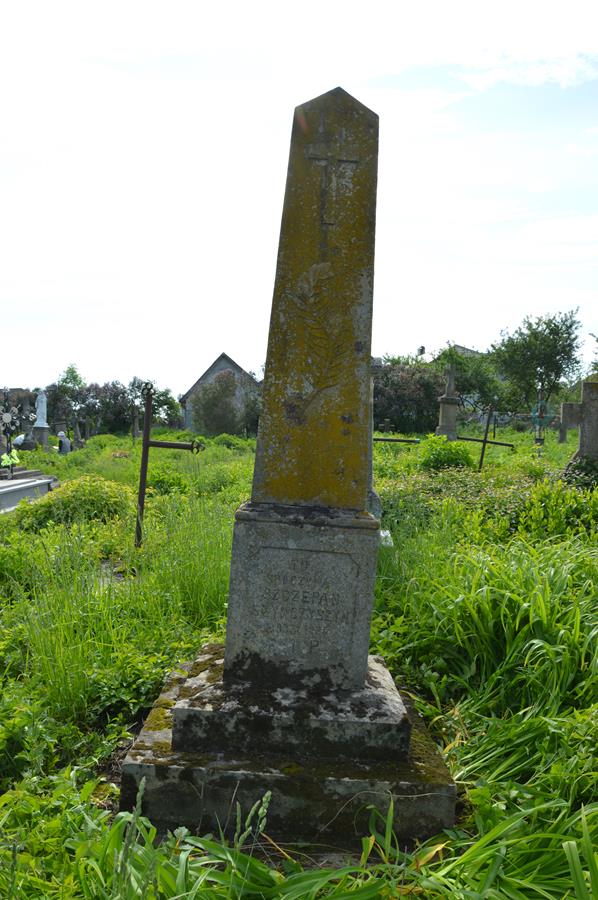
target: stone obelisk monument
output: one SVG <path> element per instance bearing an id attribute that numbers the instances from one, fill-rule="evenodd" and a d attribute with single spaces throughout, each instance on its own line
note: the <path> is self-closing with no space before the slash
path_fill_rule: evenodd
<path id="1" fill-rule="evenodd" d="M 377 160 L 378 117 L 339 87 L 295 109 L 274 292 L 252 496 L 236 513 L 231 566 L 226 644 L 204 647 L 194 664 L 168 682 L 123 766 L 121 807 L 132 807 L 142 777 L 147 778 L 142 811 L 163 828 L 183 824 L 201 831 L 226 827 L 233 801 L 248 809 L 269 790 L 268 833 L 277 838 L 323 840 L 348 845 L 367 829 L 368 804 L 386 811 L 393 796 L 396 833 L 403 839 L 428 836 L 454 821 L 455 787 L 424 729 L 407 709 L 380 657 L 367 657 L 380 523 L 371 513 L 371 391 L 370 366 Z"/>
<path id="2" fill-rule="evenodd" d="M 368 513 L 371 399 L 370 364 L 378 139 L 378 117 L 339 88 L 297 109 L 294 120 L 270 326 L 268 350 L 251 502 L 237 512 L 231 574 L 224 678 L 250 677 L 267 683 L 317 679 L 352 690 L 364 685 L 380 523 Z"/>

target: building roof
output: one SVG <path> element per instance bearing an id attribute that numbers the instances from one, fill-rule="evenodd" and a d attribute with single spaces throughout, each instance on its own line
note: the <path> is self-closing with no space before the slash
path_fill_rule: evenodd
<path id="1" fill-rule="evenodd" d="M 179 397 L 179 402 L 183 407 L 189 397 L 197 387 L 208 380 L 213 371 L 218 367 L 219 371 L 224 371 L 219 364 L 224 361 L 227 365 L 227 367 L 235 373 L 243 376 L 258 385 L 258 383 L 254 377 L 240 366 L 229 356 L 225 353 L 221 353 L 188 390 L 184 394 Z"/>
<path id="2" fill-rule="evenodd" d="M 450 349 L 453 349 L 462 355 L 467 357 L 480 356 L 486 355 L 480 351 L 475 350 L 461 345 L 456 344 L 452 344 Z"/>

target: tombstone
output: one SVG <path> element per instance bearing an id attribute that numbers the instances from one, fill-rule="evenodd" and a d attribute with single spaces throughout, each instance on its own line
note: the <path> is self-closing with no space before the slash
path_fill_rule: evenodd
<path id="1" fill-rule="evenodd" d="M 50 427 L 47 422 L 47 399 L 45 391 L 41 390 L 36 397 L 36 421 L 33 430 L 33 436 L 36 442 L 45 449 L 48 449 L 48 438 Z"/>
<path id="2" fill-rule="evenodd" d="M 86 445 L 81 435 L 80 427 L 79 422 L 76 415 L 73 420 L 73 448 L 77 450 L 82 448 Z"/>
<path id="3" fill-rule="evenodd" d="M 138 439 L 141 435 L 139 423 L 139 408 L 134 404 L 132 408 L 132 424 L 131 431 L 133 440 Z"/>
<path id="4" fill-rule="evenodd" d="M 456 788 L 428 735 L 406 706 L 381 658 L 367 656 L 379 537 L 379 520 L 369 511 L 372 448 L 370 350 L 372 309 L 378 117 L 339 87 L 295 110 L 280 240 L 251 500 L 236 510 L 225 644 L 204 647 L 195 663 L 176 673 L 167 683 L 123 765 L 120 808 L 132 809 L 142 778 L 146 778 L 141 810 L 162 830 L 182 825 L 201 831 L 232 828 L 230 812 L 237 800 L 245 812 L 271 791 L 266 831 L 276 839 L 328 840 L 337 846 L 352 845 L 368 828 L 368 806 L 375 805 L 386 815 L 392 795 L 395 812 L 394 827 L 400 839 L 424 838 L 453 823 Z"/>
<path id="5" fill-rule="evenodd" d="M 439 423 L 436 429 L 436 435 L 442 435 L 446 436 L 447 440 L 457 440 L 457 414 L 459 403 L 459 398 L 455 390 L 455 380 L 456 368 L 454 363 L 451 363 L 447 369 L 447 378 L 445 392 L 439 399 Z"/>
<path id="6" fill-rule="evenodd" d="M 561 424 L 566 428 L 579 427 L 579 447 L 575 457 L 582 458 L 598 459 L 598 382 L 585 380 L 582 384 L 580 403 L 566 402 L 561 405 Z"/>
<path id="7" fill-rule="evenodd" d="M 33 428 L 36 421 L 36 414 L 31 411 L 29 397 L 25 396 L 22 403 L 22 426 L 24 430 L 24 438 L 21 444 L 21 449 L 26 450 L 34 450 L 37 443 L 33 434 Z"/>
<path id="8" fill-rule="evenodd" d="M 45 391 L 41 390 L 36 397 L 36 427 L 49 427 L 47 421 L 47 397 Z"/>

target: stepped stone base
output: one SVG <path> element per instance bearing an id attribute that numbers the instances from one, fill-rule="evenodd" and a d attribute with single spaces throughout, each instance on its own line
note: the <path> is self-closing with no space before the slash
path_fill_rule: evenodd
<path id="1" fill-rule="evenodd" d="M 379 657 L 369 658 L 367 685 L 363 691 L 326 696 L 319 701 L 279 690 L 268 696 L 245 693 L 239 684 L 232 690 L 222 682 L 222 646 L 206 646 L 196 662 L 171 675 L 122 767 L 121 809 L 133 809 L 141 780 L 146 778 L 141 811 L 163 832 L 183 824 L 196 833 L 234 831 L 237 801 L 245 813 L 270 790 L 272 794 L 267 816 L 267 833 L 275 839 L 329 844 L 339 847 L 353 847 L 368 830 L 370 807 L 376 807 L 386 816 L 391 796 L 394 803 L 394 830 L 401 841 L 424 839 L 453 824 L 456 792 L 451 777 L 420 719 L 407 709 Z"/>

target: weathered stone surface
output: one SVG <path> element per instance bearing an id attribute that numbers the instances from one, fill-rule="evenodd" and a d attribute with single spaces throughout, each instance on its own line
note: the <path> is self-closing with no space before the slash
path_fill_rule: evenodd
<path id="1" fill-rule="evenodd" d="M 335 759 L 371 760 L 407 759 L 411 726 L 405 707 L 391 677 L 379 657 L 370 657 L 364 689 L 354 692 L 259 686 L 252 682 L 225 683 L 222 678 L 224 648 L 216 644 L 205 648 L 195 662 L 172 710 L 172 749 L 179 752 L 215 752 L 248 754 L 260 757 L 265 753 L 292 753 L 299 759 Z"/>
<path id="2" fill-rule="evenodd" d="M 377 167 L 378 116 L 338 87 L 295 110 L 272 310 L 252 498 L 256 502 L 325 506 L 362 510 L 367 507 L 370 401 L 370 358 Z"/>
<path id="3" fill-rule="evenodd" d="M 54 479 L 51 477 L 43 477 L 38 473 L 40 477 L 22 478 L 17 477 L 11 480 L 3 481 L 0 485 L 0 512 L 8 512 L 16 508 L 19 502 L 25 499 L 30 500 L 36 499 L 48 493 L 51 488 Z"/>
<path id="4" fill-rule="evenodd" d="M 228 679 L 253 680 L 256 685 L 290 684 L 300 688 L 310 686 L 319 689 L 328 686 L 353 690 L 362 688 L 365 678 L 379 536 L 378 521 L 365 511 L 357 515 L 341 511 L 248 504 L 238 510 L 234 533 L 227 624 L 225 674 Z"/>
<path id="5" fill-rule="evenodd" d="M 593 459 L 598 459 L 598 382 L 586 381 L 582 383 L 581 403 L 563 403 L 561 407 L 561 422 L 567 428 L 579 426 L 579 443 L 578 456 Z"/>
<path id="6" fill-rule="evenodd" d="M 268 791 L 272 791 L 267 833 L 285 839 L 329 840 L 342 847 L 367 830 L 369 804 L 387 812 L 391 795 L 395 802 L 394 828 L 400 839 L 427 837 L 454 821 L 455 788 L 434 746 L 403 703 L 380 659 L 367 660 L 379 536 L 371 478 L 371 403 L 370 348 L 378 117 L 339 88 L 296 109 L 283 215 L 251 502 L 236 510 L 225 649 L 208 648 L 187 672 L 168 684 L 124 764 L 120 807 L 131 809 L 142 777 L 147 779 L 143 810 L 161 830 L 183 824 L 198 830 L 227 828 L 238 800 L 246 811 Z"/>
<path id="7" fill-rule="evenodd" d="M 272 795 L 267 818 L 267 832 L 276 840 L 326 841 L 337 847 L 352 847 L 368 831 L 369 805 L 375 805 L 385 816 L 392 796 L 394 803 L 394 828 L 399 840 L 423 839 L 451 825 L 454 819 L 455 787 L 443 762 L 417 716 L 410 710 L 413 725 L 409 759 L 372 762 L 322 759 L 316 755 L 309 761 L 299 758 L 291 746 L 288 751 L 259 755 L 253 753 L 177 752 L 172 749 L 172 711 L 186 682 L 182 672 L 168 681 L 123 765 L 120 808 L 130 809 L 134 806 L 141 779 L 146 779 L 141 811 L 164 831 L 184 824 L 197 833 L 222 829 L 229 834 L 234 831 L 236 801 L 245 813 L 270 790 Z"/>
<path id="8" fill-rule="evenodd" d="M 439 398 L 439 423 L 436 429 L 436 435 L 441 435 L 446 436 L 448 440 L 457 440 L 457 415 L 459 403 L 459 398 L 456 393 L 455 386 L 455 380 L 456 368 L 453 363 L 448 367 L 445 393 Z"/>
<path id="9" fill-rule="evenodd" d="M 48 448 L 48 437 L 50 430 L 50 426 L 41 426 L 36 424 L 32 430 L 35 441 L 44 448 Z"/>

